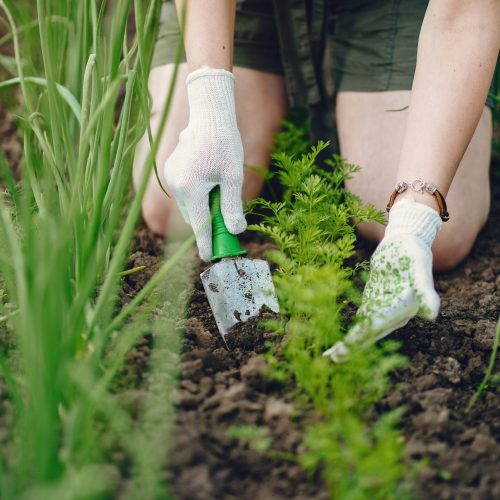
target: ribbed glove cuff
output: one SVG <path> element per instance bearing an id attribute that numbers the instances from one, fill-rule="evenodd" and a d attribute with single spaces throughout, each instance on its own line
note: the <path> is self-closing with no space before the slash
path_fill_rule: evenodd
<path id="1" fill-rule="evenodd" d="M 203 67 L 190 73 L 187 78 L 186 81 L 190 111 L 190 124 L 195 126 L 199 124 L 202 124 L 217 128 L 231 128 L 237 126 L 236 119 L 234 92 L 234 76 L 231 72 L 221 69 L 215 69 L 207 67 Z"/>
<path id="2" fill-rule="evenodd" d="M 384 238 L 387 238 L 400 235 L 414 235 L 424 242 L 430 248 L 442 224 L 441 219 L 437 211 L 426 205 L 419 203 L 412 199 L 405 198 L 394 204 L 389 214 L 389 221 L 386 229 Z"/>

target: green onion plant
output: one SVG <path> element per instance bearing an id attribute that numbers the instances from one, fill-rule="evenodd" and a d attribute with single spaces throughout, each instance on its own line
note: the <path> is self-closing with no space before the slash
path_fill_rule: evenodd
<path id="1" fill-rule="evenodd" d="M 137 499 L 137 485 L 149 484 L 154 490 L 150 498 L 166 497 L 166 489 L 160 469 L 166 458 L 156 449 L 157 466 L 147 469 L 145 446 L 155 444 L 154 429 L 165 437 L 165 420 L 159 419 L 154 409 L 162 408 L 167 416 L 171 382 L 161 391 L 149 390 L 141 426 L 123 409 L 112 383 L 132 346 L 145 331 L 161 332 L 157 318 L 174 318 L 171 312 L 166 312 L 156 296 L 157 308 L 136 309 L 180 262 L 193 242 L 190 238 L 164 264 L 148 285 L 133 301 L 120 310 L 118 297 L 147 182 L 154 167 L 155 155 L 168 113 L 177 67 L 172 82 L 166 82 L 167 99 L 157 137 L 151 138 L 151 149 L 135 194 L 130 190 L 135 146 L 148 128 L 150 103 L 147 82 L 161 4 L 161 0 L 81 0 L 74 2 L 55 0 L 0 0 L 0 16 L 10 32 L 1 40 L 13 42 L 14 57 L 6 59 L 12 77 L 0 84 L 0 90 L 18 85 L 22 95 L 17 111 L 23 149 L 20 179 L 16 179 L 2 156 L 0 163 L 3 190 L 0 206 L 0 274 L 4 286 L 2 335 L 12 340 L 12 353 L 0 355 L 0 378 L 5 382 L 14 413 L 7 446 L 0 450 L 0 498 L 103 498 L 118 490 L 122 482 L 110 457 L 109 442 L 125 450 L 132 464 L 125 494 Z M 165 339 L 158 335 L 158 350 L 151 355 L 152 382 L 168 370 L 168 380 L 174 379 L 169 367 L 159 360 L 157 352 L 165 354 Z M 170 334 L 179 330 L 170 323 L 163 322 Z M 171 340 L 172 353 L 176 351 L 176 342 Z"/>

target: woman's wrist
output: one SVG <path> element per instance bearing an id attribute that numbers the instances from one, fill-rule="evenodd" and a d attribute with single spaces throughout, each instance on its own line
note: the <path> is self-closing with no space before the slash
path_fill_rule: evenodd
<path id="1" fill-rule="evenodd" d="M 446 202 L 442 193 L 434 183 L 424 181 L 419 178 L 412 181 L 398 181 L 391 195 L 387 204 L 387 212 L 389 212 L 396 201 L 406 198 L 436 210 L 443 222 L 449 220 L 449 215 Z"/>
<path id="2" fill-rule="evenodd" d="M 401 193 L 397 196 L 396 201 L 399 201 L 403 199 L 409 199 L 421 204 L 425 205 L 435 210 L 439 213 L 439 208 L 436 200 L 433 196 L 426 193 L 415 193 L 406 191 Z"/>
<path id="3" fill-rule="evenodd" d="M 204 66 L 190 73 L 187 77 L 186 82 L 190 112 L 190 123 L 194 126 L 223 130 L 229 128 L 237 128 L 234 92 L 234 75 L 230 72 L 223 69 L 217 69 Z"/>
<path id="4" fill-rule="evenodd" d="M 385 232 L 384 239 L 391 238 L 395 236 L 412 235 L 418 238 L 425 243 L 430 248 L 438 231 L 439 231 L 443 222 L 434 207 L 430 207 L 416 201 L 414 197 L 412 198 L 403 198 L 398 200 L 391 211 L 389 217 L 389 221 Z"/>

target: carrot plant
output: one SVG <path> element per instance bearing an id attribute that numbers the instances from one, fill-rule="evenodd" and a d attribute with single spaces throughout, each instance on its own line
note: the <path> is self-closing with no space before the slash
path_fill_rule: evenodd
<path id="1" fill-rule="evenodd" d="M 3 328 L 13 343 L 11 356 L 0 356 L 0 376 L 5 382 L 14 413 L 8 445 L 0 451 L 0 498 L 94 498 L 117 489 L 117 475 L 109 460 L 109 442 L 128 453 L 132 473 L 125 495 L 135 499 L 139 490 L 153 499 L 167 495 L 160 470 L 166 458 L 166 420 L 159 418 L 159 412 L 168 415 L 175 360 L 160 362 L 159 353 L 167 357 L 164 337 L 156 341 L 151 358 L 151 385 L 139 425 L 124 409 L 111 386 L 131 347 L 145 331 L 161 332 L 158 321 L 177 318 L 156 299 L 157 308 L 145 308 L 139 315 L 137 308 L 165 278 L 166 273 L 179 263 L 193 242 L 190 238 L 168 259 L 143 291 L 120 311 L 117 299 L 127 256 L 173 92 L 173 82 L 166 82 L 167 103 L 136 193 L 131 193 L 131 175 L 135 146 L 149 125 L 149 101 L 147 82 L 153 44 L 159 18 L 160 0 L 118 0 L 111 2 L 92 0 L 73 2 L 50 0 L 24 1 L 0 0 L 0 12 L 14 47 L 14 59 L 8 61 L 15 77 L 0 84 L 0 88 L 19 86 L 22 96 L 18 113 L 23 145 L 21 178 L 16 180 L 4 160 L 0 159 L 1 174 L 5 188 L 0 205 L 0 273 L 5 285 Z M 174 359 L 176 348 L 174 323 L 162 323 L 168 330 Z M 127 35 L 132 10 L 136 35 L 131 41 Z M 157 464 L 152 468 L 145 449 L 148 445 Z M 161 378 L 169 381 L 162 392 L 157 386 Z M 165 440 L 160 450 L 157 439 Z"/>
<path id="2" fill-rule="evenodd" d="M 294 148 L 300 135 L 290 123 L 278 140 L 279 149 L 273 157 L 284 192 L 282 202 L 259 200 L 254 210 L 263 212 L 263 221 L 251 228 L 270 237 L 279 247 L 269 256 L 278 266 L 274 276 L 283 319 L 276 327 L 282 331 L 283 339 L 278 351 L 269 356 L 272 376 L 293 382 L 299 401 L 313 408 L 321 418 L 306 429 L 304 441 L 308 451 L 301 458 L 303 465 L 311 471 L 320 467 L 334 499 L 379 498 L 403 498 L 405 490 L 402 480 L 404 469 L 402 462 L 403 439 L 396 426 L 401 412 L 395 411 L 376 417 L 375 405 L 389 388 L 389 373 L 405 361 L 396 351 L 395 342 L 388 342 L 354 354 L 348 363 L 335 365 L 321 354 L 345 334 L 348 306 L 359 304 L 360 296 L 353 280 L 356 273 L 364 268 L 363 264 L 352 265 L 356 239 L 353 221 L 383 220 L 382 215 L 372 207 L 362 204 L 358 198 L 344 189 L 343 182 L 357 169 L 336 156 L 326 162 L 326 167 L 318 167 L 317 156 L 326 147 L 322 142 L 303 154 L 287 154 L 288 147 Z"/>

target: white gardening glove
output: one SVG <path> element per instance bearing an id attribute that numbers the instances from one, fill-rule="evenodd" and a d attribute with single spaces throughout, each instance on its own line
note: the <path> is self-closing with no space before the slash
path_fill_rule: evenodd
<path id="1" fill-rule="evenodd" d="M 437 233 L 441 227 L 442 221 L 437 211 L 412 199 L 405 198 L 395 204 L 391 210 L 384 237 L 371 258 L 369 278 L 365 287 L 361 305 L 357 313 L 360 320 L 350 330 L 343 341 L 339 342 L 323 353 L 335 362 L 346 360 L 351 350 L 367 347 L 395 330 L 404 326 L 412 317 L 417 316 L 430 320 L 436 319 L 439 311 L 440 300 L 433 283 L 431 247 Z"/>
<path id="2" fill-rule="evenodd" d="M 165 179 L 173 194 L 184 218 L 191 226 L 196 237 L 200 257 L 206 261 L 210 260 L 212 253 L 212 232 L 208 196 L 210 191 L 218 184 L 221 188 L 221 211 L 228 230 L 233 234 L 242 233 L 246 227 L 241 198 L 243 178 L 243 149 L 236 119 L 234 93 L 234 75 L 228 71 L 203 67 L 189 74 L 186 80 L 190 114 L 188 127 L 181 132 L 178 145 L 166 162 L 164 168 Z"/>

